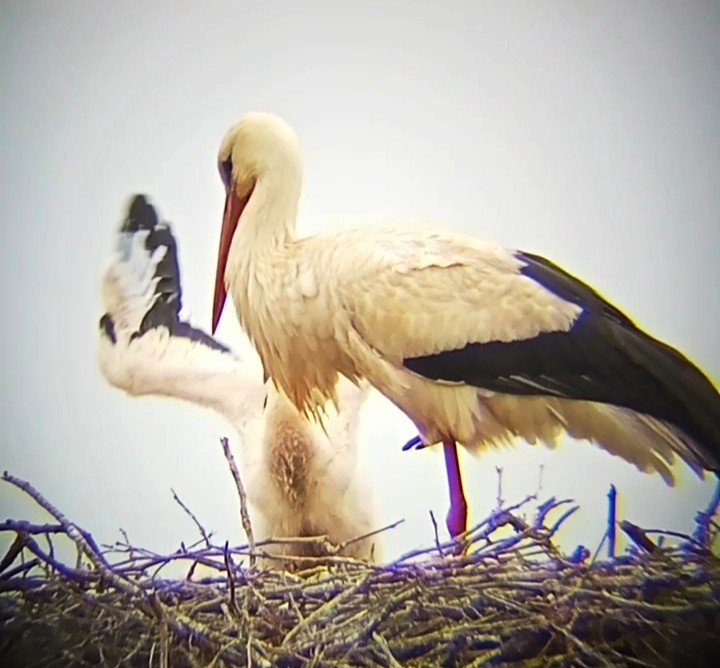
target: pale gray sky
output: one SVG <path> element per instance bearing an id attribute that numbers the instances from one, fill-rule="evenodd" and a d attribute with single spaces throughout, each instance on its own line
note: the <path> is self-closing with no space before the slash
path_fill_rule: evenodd
<path id="1" fill-rule="evenodd" d="M 148 193 L 178 234 L 186 303 L 195 323 L 208 328 L 223 195 L 215 164 L 217 147 L 227 127 L 250 109 L 278 112 L 295 127 L 303 143 L 306 168 L 299 232 L 392 219 L 427 223 L 545 254 L 596 286 L 652 333 L 679 347 L 719 379 L 720 261 L 720 5 L 714 2 L 375 2 L 94 2 L 4 1 L 0 10 L 0 154 L 2 366 L 2 468 L 29 479 L 72 518 L 104 541 L 114 540 L 121 525 L 137 544 L 168 551 L 194 536 L 194 528 L 171 499 L 171 485 L 209 528 L 234 541 L 241 541 L 234 491 L 217 439 L 231 430 L 219 417 L 169 399 L 131 399 L 103 384 L 95 364 L 95 336 L 100 311 L 99 280 L 126 197 L 136 191 Z M 552 452 L 520 444 L 515 450 L 463 461 L 473 521 L 485 516 L 495 501 L 495 464 L 504 464 L 507 496 L 515 499 L 534 489 L 539 462 L 545 465 L 545 493 L 576 498 L 584 508 L 560 537 L 569 549 L 579 541 L 594 548 L 602 535 L 608 484 L 615 481 L 622 496 L 622 514 L 640 525 L 689 530 L 695 512 L 713 492 L 684 469 L 674 491 L 588 444 L 569 442 Z M 428 509 L 444 517 L 448 504 L 441 452 L 401 453 L 400 446 L 414 434 L 408 421 L 377 396 L 363 413 L 363 461 L 373 479 L 383 522 L 408 518 L 387 540 L 388 556 L 432 540 Z M 0 515 L 33 519 L 43 517 L 16 490 L 0 485 Z M 240 348 L 240 334 L 229 302 L 218 336 Z"/>

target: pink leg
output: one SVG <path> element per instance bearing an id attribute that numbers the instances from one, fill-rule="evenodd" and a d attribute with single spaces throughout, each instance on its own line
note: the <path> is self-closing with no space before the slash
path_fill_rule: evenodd
<path id="1" fill-rule="evenodd" d="M 446 468 L 450 493 L 450 509 L 446 519 L 447 527 L 451 536 L 454 538 L 466 531 L 467 527 L 467 503 L 465 497 L 459 463 L 456 443 L 452 441 L 443 443 Z"/>

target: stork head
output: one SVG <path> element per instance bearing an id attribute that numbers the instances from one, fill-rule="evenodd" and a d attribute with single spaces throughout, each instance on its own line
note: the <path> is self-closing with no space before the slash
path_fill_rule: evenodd
<path id="1" fill-rule="evenodd" d="M 226 196 L 217 262 L 213 309 L 212 334 L 216 330 L 226 298 L 225 270 L 233 238 L 242 215 L 258 183 L 272 188 L 274 197 L 281 198 L 285 195 L 298 198 L 302 173 L 299 143 L 296 135 L 287 123 L 278 116 L 263 112 L 251 112 L 228 130 L 221 143 L 218 153 L 218 169 L 226 192 Z M 284 225 L 284 220 L 276 222 Z"/>

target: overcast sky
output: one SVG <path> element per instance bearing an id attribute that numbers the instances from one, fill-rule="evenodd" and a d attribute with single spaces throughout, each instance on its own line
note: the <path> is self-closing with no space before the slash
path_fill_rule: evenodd
<path id="1" fill-rule="evenodd" d="M 70 517 L 104 542 L 116 539 L 121 526 L 135 543 L 166 552 L 195 537 L 194 527 L 172 500 L 171 486 L 219 538 L 242 542 L 234 488 L 217 441 L 225 433 L 241 447 L 228 425 L 211 413 L 168 399 L 132 399 L 105 385 L 96 367 L 96 337 L 100 306 L 99 282 L 127 196 L 146 192 L 177 233 L 186 304 L 194 322 L 208 329 L 223 197 L 215 153 L 228 126 L 250 110 L 270 110 L 285 117 L 302 138 L 305 178 L 298 229 L 301 234 L 353 223 L 360 225 L 386 220 L 418 221 L 547 255 L 595 286 L 653 334 L 677 346 L 717 380 L 720 375 L 720 188 L 720 6 L 714 2 L 375 2 L 145 2 L 3 2 L 0 11 L 0 159 L 1 291 L 2 436 L 1 467 L 30 480 Z M 680 484 L 673 489 L 588 444 L 569 441 L 552 451 L 526 445 L 462 462 L 474 522 L 485 516 L 496 501 L 495 465 L 504 465 L 506 497 L 512 501 L 535 489 L 539 463 L 544 463 L 544 493 L 575 498 L 583 507 L 559 537 L 568 550 L 581 541 L 594 549 L 603 534 L 607 488 L 614 481 L 622 498 L 621 515 L 643 526 L 691 530 L 694 515 L 714 489 L 678 465 Z M 433 540 L 428 509 L 444 518 L 448 504 L 442 452 L 401 453 L 401 445 L 415 434 L 409 421 L 377 395 L 365 408 L 361 430 L 362 459 L 379 501 L 379 524 L 406 518 L 385 542 L 388 557 Z M 45 517 L 15 489 L 0 485 L 0 515 L 30 519 Z M 229 301 L 218 334 L 224 342 L 240 348 L 242 339 Z"/>

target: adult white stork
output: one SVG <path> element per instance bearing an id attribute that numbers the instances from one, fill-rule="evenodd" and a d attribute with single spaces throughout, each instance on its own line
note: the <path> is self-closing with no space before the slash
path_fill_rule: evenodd
<path id="1" fill-rule="evenodd" d="M 350 543 L 340 554 L 362 559 L 381 556 L 376 537 L 351 542 L 375 529 L 371 495 L 357 469 L 357 427 L 359 411 L 368 393 L 368 384 L 359 388 L 345 379 L 341 379 L 339 409 L 327 423 L 327 433 L 303 419 L 291 403 L 270 384 L 263 384 L 259 360 L 242 361 L 225 346 L 181 318 L 182 297 L 176 241 L 168 224 L 159 222 L 155 208 L 142 196 L 133 196 L 117 238 L 117 253 L 103 276 L 102 291 L 105 313 L 100 320 L 98 359 L 100 371 L 109 384 L 133 396 L 164 395 L 212 409 L 225 417 L 242 436 L 241 461 L 248 497 L 257 512 L 252 519 L 256 540 L 324 535 L 334 544 Z M 313 545 L 294 543 L 270 548 L 274 554 L 313 557 Z"/>
<path id="2" fill-rule="evenodd" d="M 323 403 L 334 397 L 338 372 L 353 380 L 365 378 L 409 416 L 418 428 L 417 447 L 444 442 L 451 497 L 448 528 L 454 536 L 466 529 L 466 507 L 455 446 L 457 442 L 474 451 L 516 438 L 552 445 L 561 433 L 593 442 L 647 472 L 658 472 L 672 486 L 675 454 L 702 476 L 705 469 L 720 471 L 720 397 L 714 384 L 680 352 L 642 332 L 629 318 L 586 285 L 543 257 L 444 232 L 368 228 L 296 239 L 295 226 L 302 179 L 301 155 L 296 134 L 282 119 L 268 113 L 251 113 L 229 129 L 218 150 L 219 171 L 227 190 L 214 293 L 213 333 L 229 289 L 241 324 L 258 350 L 264 369 L 304 415 L 319 417 Z"/>

